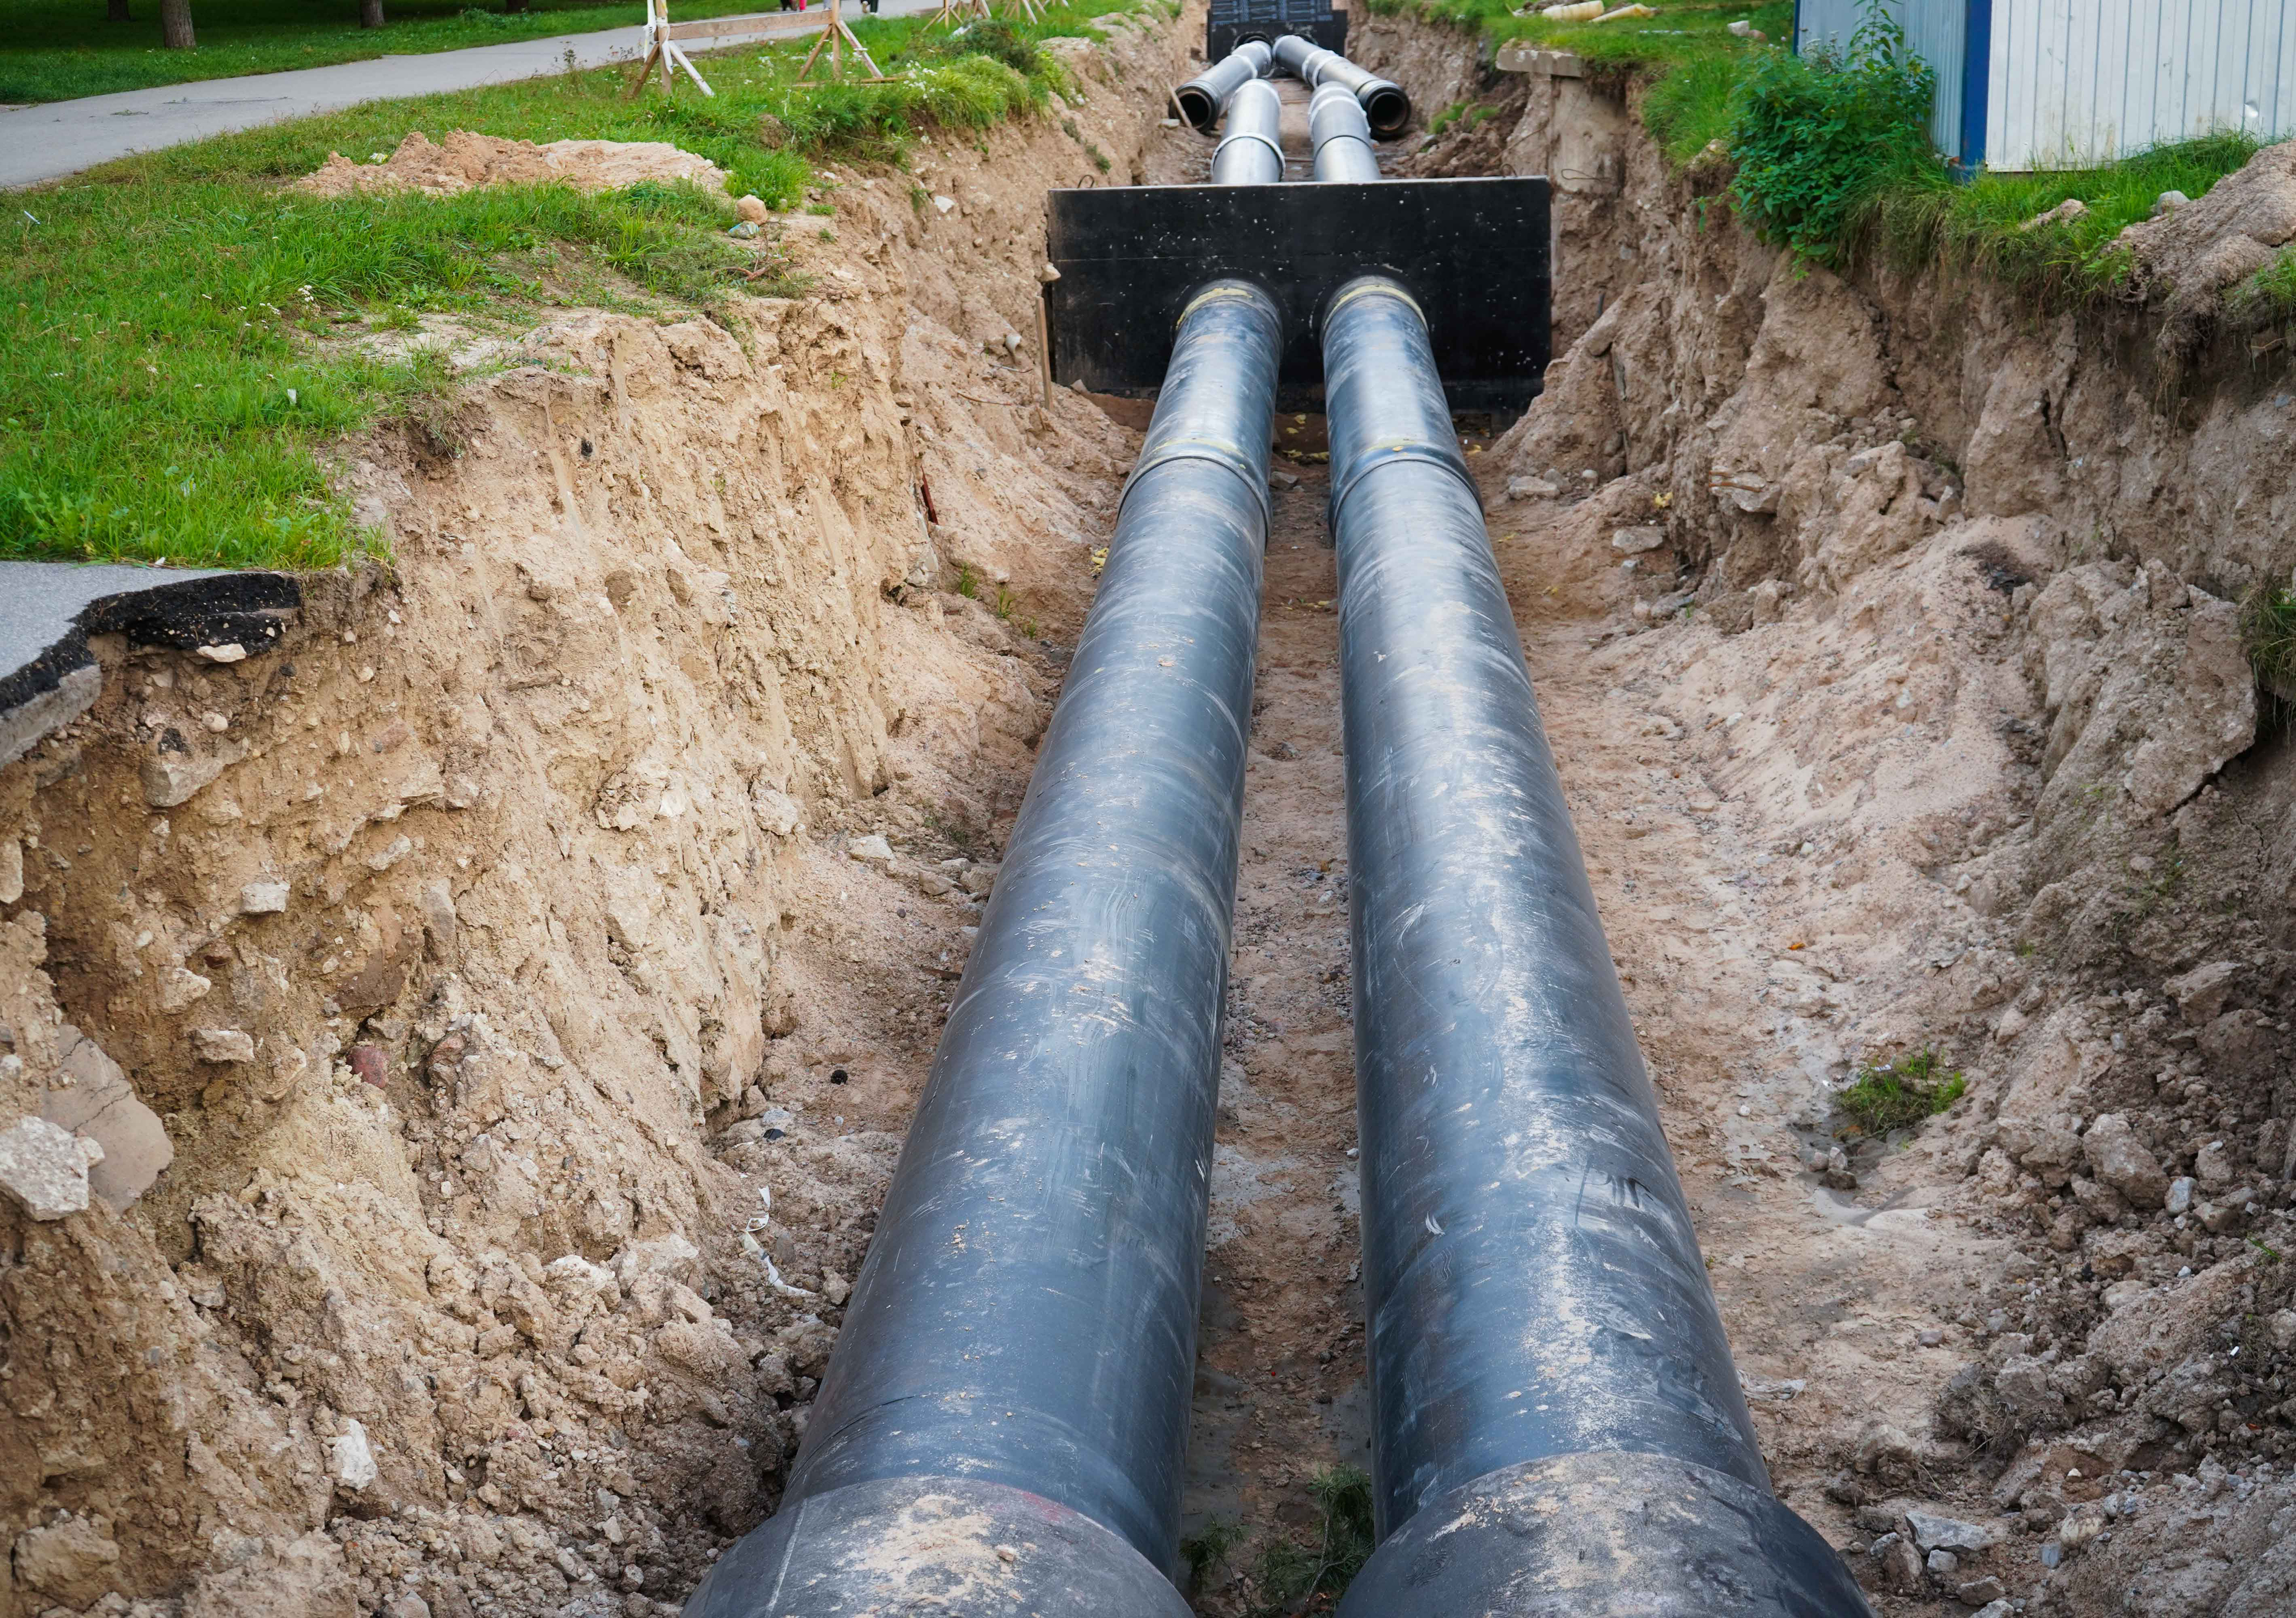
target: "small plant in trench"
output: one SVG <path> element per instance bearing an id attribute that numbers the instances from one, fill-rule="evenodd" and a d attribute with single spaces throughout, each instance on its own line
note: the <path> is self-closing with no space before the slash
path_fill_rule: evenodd
<path id="1" fill-rule="evenodd" d="M 1189 1571 L 1188 1589 L 1200 1591 L 1208 1575 L 1224 1564 L 1243 1536 L 1240 1526 L 1231 1519 L 1215 1517 L 1208 1520 L 1197 1533 L 1182 1538 L 1179 1548 Z"/>
<path id="2" fill-rule="evenodd" d="M 1867 1135 L 1879 1136 L 1912 1126 L 1947 1110 L 1966 1092 L 1966 1080 L 1958 1071 L 1945 1070 L 1935 1048 L 1927 1047 L 1885 1064 L 1862 1065 L 1853 1082 L 1836 1096 L 1837 1106 L 1850 1116 Z"/>
<path id="3" fill-rule="evenodd" d="M 2296 590 L 2276 586 L 2259 586 L 2249 593 L 2242 605 L 2243 639 L 2259 683 L 2277 694 L 2296 694 Z"/>
<path id="4" fill-rule="evenodd" d="M 1254 1578 L 1258 1598 L 1252 1618 L 1272 1618 L 1333 1607 L 1369 1556 L 1374 1544 L 1371 1479 L 1361 1468 L 1344 1463 L 1317 1469 L 1307 1486 L 1320 1515 L 1319 1534 L 1312 1545 L 1285 1539 L 1270 1545 L 1260 1556 Z"/>

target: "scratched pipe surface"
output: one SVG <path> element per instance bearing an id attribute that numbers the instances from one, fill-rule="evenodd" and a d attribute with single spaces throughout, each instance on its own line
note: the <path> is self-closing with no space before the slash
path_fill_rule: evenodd
<path id="1" fill-rule="evenodd" d="M 696 1618 L 807 1618 L 942 1602 L 948 1612 L 1185 1618 L 1187 1608 L 1166 1577 L 1176 1558 L 1267 514 L 1267 471 L 1282 322 L 1272 300 L 1238 281 L 1202 288 L 1179 323 L 1173 356 L 1068 675 L 778 1514 L 727 1555 L 686 1610 Z"/>
<path id="2" fill-rule="evenodd" d="M 1217 185 L 1274 184 L 1283 181 L 1284 159 L 1281 140 L 1281 97 L 1272 82 L 1257 78 L 1241 85 L 1227 101 L 1224 128 L 1211 164 L 1210 183 Z"/>
<path id="3" fill-rule="evenodd" d="M 1273 59 L 1269 45 L 1255 39 L 1239 45 L 1226 56 L 1180 86 L 1172 94 L 1183 115 L 1197 131 L 1208 133 L 1217 127 L 1232 96 L 1242 86 L 1271 72 Z"/>
<path id="4" fill-rule="evenodd" d="M 1275 43 L 1275 64 L 1313 87 L 1336 83 L 1356 97 L 1365 111 L 1371 129 L 1379 139 L 1393 139 L 1406 128 L 1412 113 L 1408 95 L 1398 85 L 1376 76 L 1338 53 L 1324 49 L 1297 35 L 1285 34 Z"/>
<path id="5" fill-rule="evenodd" d="M 1383 1543 L 1343 1603 L 1345 1618 L 1436 1614 L 1856 1614 L 1868 1610 L 1833 1550 L 1773 1497 L 1538 716 L 1521 645 L 1417 308 L 1393 281 L 1364 276 L 1340 292 L 1324 315 L 1323 340 L 1338 571 L 1349 837 L 1364 1261 L 1374 1416 L 1375 1519 Z"/>

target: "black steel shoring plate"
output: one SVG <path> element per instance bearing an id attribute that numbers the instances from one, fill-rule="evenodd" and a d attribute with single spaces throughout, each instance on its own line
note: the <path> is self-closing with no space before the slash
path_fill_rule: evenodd
<path id="1" fill-rule="evenodd" d="M 1272 44 L 1275 38 L 1285 33 L 1300 35 L 1320 47 L 1344 54 L 1349 17 L 1345 10 L 1334 10 L 1329 0 L 1212 0 L 1207 11 L 1205 62 L 1216 64 L 1240 43 L 1256 38 Z"/>
<path id="2" fill-rule="evenodd" d="M 1519 409 L 1538 392 L 1550 349 L 1551 253 L 1549 181 L 1541 176 L 1235 186 L 1177 185 L 1055 189 L 1048 199 L 1048 259 L 1061 276 L 1045 289 L 1054 380 L 1103 393 L 1140 397 L 1157 390 L 1168 360 L 1175 324 L 1194 289 L 1218 275 L 1241 276 L 1263 287 L 1278 301 L 1286 326 L 1279 382 L 1287 408 L 1321 389 L 1320 312 L 1332 295 L 1357 274 L 1381 273 L 1409 289 L 1426 317 L 1439 371 L 1454 409 Z"/>

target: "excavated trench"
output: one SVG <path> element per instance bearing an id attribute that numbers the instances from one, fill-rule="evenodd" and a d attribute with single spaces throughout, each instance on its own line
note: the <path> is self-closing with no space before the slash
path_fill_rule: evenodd
<path id="1" fill-rule="evenodd" d="M 910 177 L 859 171 L 777 230 L 816 290 L 750 308 L 742 330 L 578 312 L 522 334 L 435 333 L 507 363 L 471 384 L 452 428 L 363 445 L 344 474 L 394 542 L 391 565 L 314 581 L 281 651 L 229 664 L 106 640 L 97 707 L 0 775 L 0 1107 L 73 1119 L 106 1150 L 85 1213 L 0 1212 L 0 1434 L 12 1611 L 45 1614 L 667 1614 L 777 1498 L 1095 581 L 1145 407 L 1038 390 L 1031 311 L 1048 185 L 1202 179 L 1210 143 L 1158 119 L 1202 21 L 1194 8 L 1073 49 L 1082 93 L 1037 125 L 922 145 Z M 2110 319 L 2044 319 L 1983 283 L 1796 271 L 1729 220 L 1715 172 L 1669 173 L 1640 131 L 1633 84 L 1490 74 L 1461 35 L 1368 18 L 1349 49 L 1431 111 L 1464 101 L 1491 111 L 1385 150 L 1396 173 L 1551 173 L 1556 183 L 1555 365 L 1525 418 L 1460 423 L 1596 892 L 1778 1492 L 1846 1554 L 1880 1610 L 2266 1614 L 2292 1600 L 2289 1283 L 2292 765 L 2274 698 L 2259 696 L 2234 602 L 2296 564 L 2285 350 L 2194 307 L 2195 277 Z M 1266 1611 L 1270 1548 L 1323 1543 L 1316 1474 L 1366 1455 L 1338 639 L 1320 416 L 1280 416 L 1185 1506 L 1202 1614 Z M 2296 181 L 2271 152 L 2136 244 L 2162 275 L 2268 235 Z M 1925 1050 L 1967 1084 L 1942 1117 L 1876 1137 L 1854 1129 L 1838 1091 L 1862 1066 Z"/>

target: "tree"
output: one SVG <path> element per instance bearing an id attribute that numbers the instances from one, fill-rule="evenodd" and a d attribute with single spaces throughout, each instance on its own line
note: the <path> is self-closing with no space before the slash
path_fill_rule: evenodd
<path id="1" fill-rule="evenodd" d="M 164 47 L 172 50 L 188 50 L 195 47 L 194 31 L 189 0 L 160 0 Z"/>
<path id="2" fill-rule="evenodd" d="M 505 13 L 514 13 L 524 12 L 529 10 L 531 0 L 504 0 L 504 10 Z"/>
<path id="3" fill-rule="evenodd" d="M 360 26 L 364 29 L 379 29 L 385 25 L 382 0 L 360 0 Z"/>
<path id="4" fill-rule="evenodd" d="M 107 0 L 107 19 L 112 22 L 126 22 L 134 21 L 130 13 L 129 0 Z"/>

